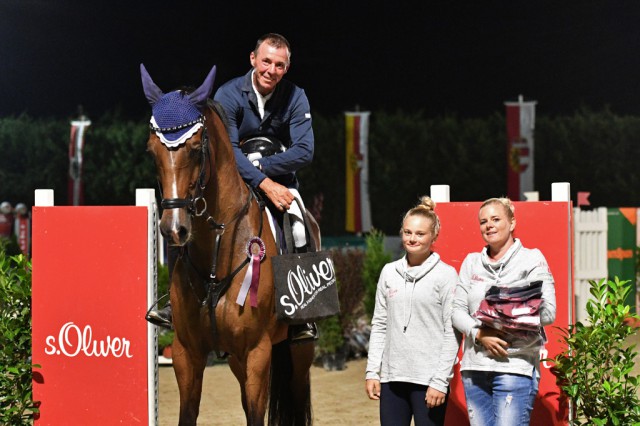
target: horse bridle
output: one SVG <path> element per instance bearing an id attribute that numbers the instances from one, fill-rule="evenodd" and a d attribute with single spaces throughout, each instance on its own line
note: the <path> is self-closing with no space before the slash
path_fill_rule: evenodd
<path id="1" fill-rule="evenodd" d="M 195 195 L 189 194 L 187 198 L 176 198 L 162 199 L 160 204 L 163 209 L 185 208 L 192 217 L 200 217 L 206 214 L 205 219 L 215 233 L 215 244 L 212 257 L 212 265 L 207 282 L 207 296 L 199 302 L 204 307 L 211 296 L 212 291 L 216 291 L 218 297 L 222 294 L 233 278 L 249 261 L 248 257 L 228 276 L 219 281 L 216 275 L 217 261 L 221 238 L 229 224 L 233 223 L 248 212 L 253 192 L 249 186 L 248 197 L 243 206 L 230 221 L 226 223 L 218 222 L 211 216 L 207 209 L 207 203 L 204 197 L 204 190 L 209 182 L 206 178 L 206 166 L 211 164 L 211 154 L 209 146 L 209 139 L 204 115 L 201 115 L 198 119 L 180 126 L 169 128 L 159 128 L 150 124 L 151 131 L 176 131 L 199 123 L 203 123 L 202 132 L 200 171 L 196 183 L 196 191 Z M 187 257 L 192 268 L 200 274 L 188 255 L 188 250 L 182 251 Z M 263 226 L 262 215 L 260 215 L 260 226 L 259 235 L 261 235 Z"/>
<path id="2" fill-rule="evenodd" d="M 151 130 L 155 132 L 172 132 L 193 126 L 199 123 L 203 124 L 203 132 L 201 148 L 201 158 L 200 171 L 196 183 L 197 196 L 193 197 L 191 193 L 187 198 L 171 198 L 167 199 L 163 198 L 161 201 L 161 206 L 163 209 L 186 208 L 192 216 L 200 216 L 206 211 L 207 205 L 203 195 L 204 190 L 208 182 L 205 182 L 206 174 L 206 162 L 210 163 L 210 156 L 208 135 L 203 114 L 197 119 L 182 125 L 169 128 L 160 128 L 149 124 Z M 198 204 L 201 203 L 202 208 L 199 211 Z"/>

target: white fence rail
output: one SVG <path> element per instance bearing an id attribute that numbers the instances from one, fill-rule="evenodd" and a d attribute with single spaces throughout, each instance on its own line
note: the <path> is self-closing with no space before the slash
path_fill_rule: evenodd
<path id="1" fill-rule="evenodd" d="M 590 297 L 588 281 L 606 279 L 608 275 L 607 260 L 607 233 L 608 229 L 607 218 L 607 210 L 604 206 L 591 210 L 583 210 L 574 207 L 574 246 L 575 286 L 575 305 L 576 320 L 581 321 L 586 318 L 586 303 Z"/>

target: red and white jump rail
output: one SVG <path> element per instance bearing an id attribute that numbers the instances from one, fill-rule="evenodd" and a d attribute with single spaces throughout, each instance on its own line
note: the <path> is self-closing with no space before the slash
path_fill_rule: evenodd
<path id="1" fill-rule="evenodd" d="M 157 330 L 145 321 L 146 309 L 156 298 L 158 234 L 157 230 L 158 212 L 153 189 L 137 189 L 135 206 L 53 206 L 53 190 L 36 190 L 33 212 L 32 300 L 33 362 L 41 367 L 34 369 L 33 398 L 41 403 L 36 425 L 96 425 L 100 424 L 157 425 L 158 415 Z"/>

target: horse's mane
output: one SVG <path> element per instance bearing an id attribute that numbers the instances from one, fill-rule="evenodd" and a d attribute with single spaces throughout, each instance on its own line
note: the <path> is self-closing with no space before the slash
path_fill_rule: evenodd
<path id="1" fill-rule="evenodd" d="M 229 131 L 229 122 L 228 117 L 224 109 L 220 103 L 215 101 L 211 99 L 208 99 L 207 103 L 207 107 L 211 108 L 213 111 L 217 113 L 224 125 L 228 133 Z"/>

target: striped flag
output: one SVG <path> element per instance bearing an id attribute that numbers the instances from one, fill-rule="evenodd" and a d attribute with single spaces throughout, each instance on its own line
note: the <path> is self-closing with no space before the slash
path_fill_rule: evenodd
<path id="1" fill-rule="evenodd" d="M 372 227 L 368 185 L 368 137 L 370 112 L 345 112 L 346 158 L 346 222 L 345 229 L 350 232 L 361 233 L 370 231 Z"/>
<path id="2" fill-rule="evenodd" d="M 69 166 L 68 201 L 69 205 L 75 206 L 82 205 L 84 201 L 82 183 L 82 166 L 83 158 L 82 154 L 84 143 L 84 137 L 87 127 L 91 125 L 91 121 L 82 115 L 79 120 L 71 121 L 71 126 L 69 152 Z"/>
<path id="3" fill-rule="evenodd" d="M 507 152 L 507 195 L 510 199 L 524 201 L 524 192 L 534 191 L 534 140 L 535 114 L 535 101 L 524 102 L 520 95 L 518 102 L 505 102 L 506 110 Z"/>

